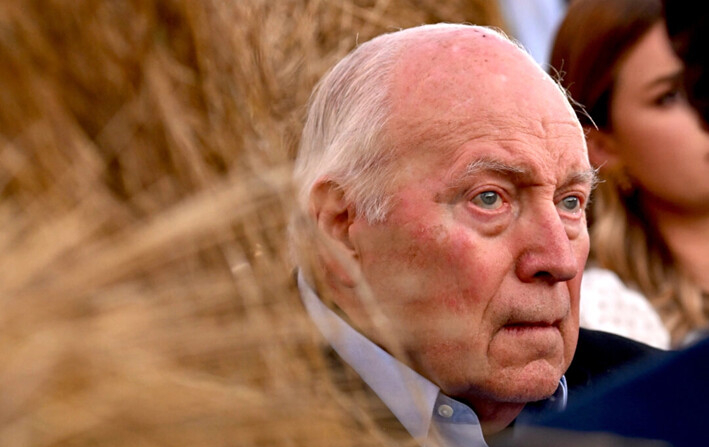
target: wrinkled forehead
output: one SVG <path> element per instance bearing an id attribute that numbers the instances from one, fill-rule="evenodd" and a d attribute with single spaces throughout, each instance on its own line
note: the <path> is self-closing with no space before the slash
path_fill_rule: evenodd
<path id="1" fill-rule="evenodd" d="M 392 126 L 407 135 L 414 135 L 432 127 L 440 128 L 455 127 L 464 123 L 499 123 L 512 122 L 519 125 L 533 125 L 540 122 L 548 123 L 561 122 L 576 130 L 578 122 L 565 96 L 554 81 L 538 66 L 534 60 L 515 44 L 485 29 L 472 28 L 453 32 L 433 39 L 423 39 L 411 42 L 402 52 L 393 74 L 390 94 L 393 114 Z"/>

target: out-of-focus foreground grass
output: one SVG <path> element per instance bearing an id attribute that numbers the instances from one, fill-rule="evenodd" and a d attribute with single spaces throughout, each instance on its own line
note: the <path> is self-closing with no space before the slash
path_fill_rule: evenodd
<path id="1" fill-rule="evenodd" d="M 356 44 L 380 33 L 427 22 L 462 21 L 503 26 L 495 4 L 489 1 L 383 0 L 13 0 L 0 2 L 0 359 L 0 446 L 186 445 L 232 445 L 337 446 L 389 444 L 389 440 L 332 383 L 323 364 L 320 345 L 300 307 L 293 281 L 285 231 L 292 202 L 290 168 L 309 91 L 322 73 Z"/>

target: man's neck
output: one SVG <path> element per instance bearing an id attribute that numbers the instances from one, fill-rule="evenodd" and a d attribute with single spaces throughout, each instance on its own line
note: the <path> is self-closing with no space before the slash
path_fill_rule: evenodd
<path id="1" fill-rule="evenodd" d="M 504 403 L 488 401 L 480 401 L 472 402 L 465 400 L 474 410 L 479 419 L 484 436 L 488 436 L 496 434 L 508 427 L 522 411 L 525 405 L 524 403 Z"/>

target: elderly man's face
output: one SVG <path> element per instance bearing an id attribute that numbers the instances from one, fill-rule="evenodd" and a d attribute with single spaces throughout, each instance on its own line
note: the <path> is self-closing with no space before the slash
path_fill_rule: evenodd
<path id="1" fill-rule="evenodd" d="M 474 401 L 526 402 L 552 395 L 572 358 L 578 335 L 579 286 L 589 247 L 584 208 L 589 197 L 592 177 L 582 131 L 561 93 L 531 60 L 526 60 L 510 44 L 490 36 L 483 50 L 478 40 L 454 39 L 446 43 L 422 42 L 397 66 L 392 97 L 394 104 L 393 119 L 388 128 L 391 145 L 398 151 L 398 175 L 392 209 L 385 223 L 371 224 L 358 215 L 348 229 L 354 256 L 412 366 L 439 385 L 445 393 Z M 361 328 L 365 326 L 361 304 L 347 301 L 341 306 Z"/>

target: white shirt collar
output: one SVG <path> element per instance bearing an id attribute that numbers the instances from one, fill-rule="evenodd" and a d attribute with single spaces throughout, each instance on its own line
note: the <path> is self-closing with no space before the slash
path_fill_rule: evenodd
<path id="1" fill-rule="evenodd" d="M 412 436 L 422 444 L 428 434 L 435 403 L 440 390 L 437 386 L 395 358 L 354 329 L 334 312 L 325 306 L 313 290 L 306 282 L 301 273 L 298 274 L 298 284 L 303 302 L 309 315 L 325 338 L 341 358 L 354 369 L 364 381 L 379 397 Z"/>

